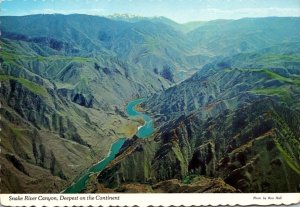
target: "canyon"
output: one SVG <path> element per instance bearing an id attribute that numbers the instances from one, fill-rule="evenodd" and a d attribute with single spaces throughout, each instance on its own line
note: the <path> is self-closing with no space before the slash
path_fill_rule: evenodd
<path id="1" fill-rule="evenodd" d="M 0 160 L 1 164 L 2 193 L 59 193 L 69 187 L 89 169 L 108 155 L 112 144 L 121 138 L 125 138 L 112 158 L 101 170 L 88 176 L 85 187 L 79 192 L 164 192 L 168 193 L 185 192 L 299 192 L 300 174 L 300 110 L 300 46 L 299 32 L 300 18 L 292 17 L 247 18 L 235 20 L 219 20 L 190 24 L 179 24 L 163 17 L 155 18 L 140 18 L 128 20 L 118 17 L 104 17 L 75 14 L 69 15 L 54 14 L 50 15 L 1 16 L 0 58 L 1 148 Z M 137 108 L 133 108 L 140 118 L 131 118 L 126 109 L 129 102 L 143 98 Z"/>

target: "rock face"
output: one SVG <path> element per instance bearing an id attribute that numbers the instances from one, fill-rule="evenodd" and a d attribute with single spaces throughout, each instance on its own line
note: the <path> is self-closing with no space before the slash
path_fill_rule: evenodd
<path id="1" fill-rule="evenodd" d="M 126 157 L 117 158 L 115 163 L 99 174 L 98 178 L 99 182 L 108 186 L 115 187 L 125 183 L 137 182 L 138 183 L 154 183 L 174 178 L 181 179 L 188 175 L 200 175 L 212 177 L 221 177 L 228 184 L 243 192 L 295 192 L 299 190 L 297 184 L 299 181 L 299 162 L 297 157 L 299 153 L 296 136 L 298 136 L 298 131 L 286 126 L 290 122 L 285 117 L 294 117 L 294 112 L 287 109 L 274 107 L 271 101 L 265 100 L 261 102 L 255 102 L 250 106 L 244 108 L 233 113 L 223 113 L 216 117 L 201 124 L 198 113 L 180 123 L 171 132 L 165 133 L 155 138 L 157 140 L 141 141 L 133 146 L 124 153 Z M 238 118 L 239 114 L 244 114 L 245 124 L 234 121 Z M 283 131 L 290 131 L 288 137 L 282 134 Z M 299 115 L 298 118 L 295 123 L 299 123 Z M 281 114 L 277 114 L 280 110 Z"/>
<path id="2" fill-rule="evenodd" d="M 130 136 L 132 132 L 121 130 L 119 126 L 129 126 L 135 130 L 137 124 L 131 122 L 123 112 L 127 101 L 167 88 L 170 84 L 165 79 L 149 72 L 144 68 L 122 60 L 114 54 L 103 50 L 104 46 L 100 43 L 94 45 L 84 44 L 90 41 L 83 37 L 82 42 L 77 41 L 76 35 L 81 35 L 80 28 L 74 29 L 64 21 L 63 15 L 47 15 L 46 20 L 40 15 L 24 17 L 3 17 L 3 35 L 0 40 L 2 46 L 0 54 L 1 58 L 0 74 L 1 88 L 0 86 L 1 116 L 0 124 L 1 130 L 1 174 L 2 181 L 1 192 L 28 193 L 34 193 L 59 192 L 71 184 L 74 179 L 87 168 L 97 161 L 101 160 L 108 152 L 110 146 L 117 138 Z M 55 30 L 62 26 L 65 32 L 58 37 L 47 32 L 49 27 Z M 42 22 L 39 26 L 25 26 L 27 24 L 31 25 L 38 20 Z M 100 18 L 96 18 L 99 23 L 109 21 Z M 18 25 L 18 31 L 14 31 L 14 25 Z M 120 25 L 115 22 L 111 22 L 115 27 Z M 32 29 L 24 31 L 24 26 Z M 82 16 L 81 21 L 89 16 Z M 97 48 L 102 49 L 94 53 Z"/>
<path id="3" fill-rule="evenodd" d="M 11 76 L 1 76 L 7 78 L 1 81 L 1 101 L 2 105 L 1 110 L 1 150 L 2 148 L 1 164 L 2 192 L 59 192 L 74 179 L 74 172 L 80 173 L 83 170 L 92 162 L 105 154 L 105 147 L 99 150 L 97 137 L 100 135 L 107 138 L 100 139 L 103 145 L 110 145 L 110 139 L 113 139 L 114 135 L 101 130 L 98 125 L 102 122 L 98 119 L 93 119 L 92 112 L 96 116 L 103 117 L 106 113 L 98 111 L 94 112 L 87 108 L 80 108 L 75 104 L 59 96 L 55 90 L 35 83 L 22 78 L 14 78 Z M 123 120 L 116 115 L 111 115 L 112 119 Z M 86 157 L 84 163 L 80 161 L 79 157 Z"/>
<path id="4" fill-rule="evenodd" d="M 157 133 L 147 140 L 133 140 L 127 145 L 123 146 L 123 150 L 113 163 L 98 175 L 98 182 L 109 188 L 116 189 L 124 184 L 137 183 L 160 186 L 163 192 L 182 192 L 182 187 L 170 180 L 175 179 L 183 181 L 189 176 L 206 176 L 212 179 L 218 177 L 238 191 L 243 192 L 299 192 L 300 173 L 299 126 L 300 122 L 299 99 L 299 70 L 294 69 L 300 66 L 298 61 L 292 62 L 284 58 L 282 54 L 277 54 L 275 59 L 266 63 L 265 59 L 269 54 L 255 54 L 239 55 L 229 59 L 225 59 L 206 66 L 191 78 L 159 94 L 152 96 L 143 106 L 146 111 L 150 111 L 153 117 L 155 117 L 158 128 Z M 248 66 L 243 63 L 243 59 L 247 59 L 252 55 L 252 60 L 247 62 Z M 227 192 L 223 187 L 219 192 Z"/>
<path id="5" fill-rule="evenodd" d="M 177 179 L 165 180 L 153 185 L 147 184 L 136 183 L 122 184 L 114 189 L 106 188 L 100 184 L 96 184 L 96 186 L 90 186 L 93 191 L 87 190 L 87 192 L 92 193 L 151 193 L 235 193 L 239 192 L 233 187 L 227 184 L 220 178 L 211 179 L 201 176 L 193 176 L 192 178 L 188 177 L 190 180 L 186 180 L 182 181 Z"/>
<path id="6" fill-rule="evenodd" d="M 183 183 L 180 181 L 176 179 L 169 180 L 160 182 L 156 184 L 151 188 L 153 188 L 155 192 L 168 193 L 237 193 L 238 191 L 233 187 L 227 184 L 221 179 L 219 178 L 211 179 L 203 177 L 194 177 L 189 181 L 187 181 L 191 183 Z M 183 182 L 188 182 L 184 180 Z"/>

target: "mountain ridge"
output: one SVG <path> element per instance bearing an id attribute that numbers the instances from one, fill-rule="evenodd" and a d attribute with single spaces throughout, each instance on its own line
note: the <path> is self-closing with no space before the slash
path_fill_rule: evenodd
<path id="1" fill-rule="evenodd" d="M 295 192 L 299 191 L 297 184 L 300 180 L 299 149 L 299 132 L 296 127 L 299 120 L 299 78 L 299 53 L 293 53 L 295 58 L 290 60 L 292 48 L 280 54 L 275 46 L 273 51 L 271 47 L 267 51 L 272 54 L 270 59 L 269 54 L 256 52 L 237 55 L 219 60 L 205 66 L 190 78 L 164 91 L 149 98 L 142 107 L 155 119 L 157 131 L 148 141 L 138 140 L 127 146 L 110 166 L 99 174 L 96 182 L 107 188 L 115 190 L 125 185 L 136 183 L 141 183 L 151 187 L 157 183 L 171 179 L 185 180 L 187 176 L 200 176 L 212 178 L 219 177 L 225 182 L 241 192 Z M 133 170 L 127 166 L 136 166 Z"/>
<path id="2" fill-rule="evenodd" d="M 97 186 L 111 191 L 126 191 L 149 188 L 161 192 L 167 192 L 163 185 L 171 186 L 172 192 L 176 192 L 176 185 L 180 191 L 204 190 L 200 187 L 215 185 L 212 191 L 247 192 L 253 190 L 255 185 L 263 192 L 281 188 L 290 192 L 298 190 L 292 183 L 298 179 L 298 151 L 294 147 L 299 135 L 294 124 L 286 118 L 286 113 L 297 124 L 299 84 L 299 34 L 294 26 L 299 24 L 300 18 L 274 18 L 250 19 L 207 22 L 191 32 L 186 33 L 165 23 L 146 20 L 132 23 L 85 15 L 34 15 L 21 17 L 1 17 L 1 49 L 0 54 L 1 132 L 1 176 L 4 181 L 3 192 L 59 192 L 72 183 L 74 179 L 92 164 L 105 156 L 111 143 L 120 137 L 132 137 L 141 123 L 128 118 L 124 112 L 126 103 L 134 98 L 149 97 L 142 107 L 155 119 L 156 134 L 147 140 L 129 139 L 115 160 L 90 183 L 88 191 L 97 191 Z M 253 182 L 247 176 L 253 166 L 261 166 L 263 162 L 280 170 L 283 165 L 286 169 L 286 178 L 292 176 L 296 179 L 289 179 L 290 189 L 275 174 Z M 235 185 L 232 180 L 234 173 L 223 166 L 239 171 L 240 185 Z M 260 150 L 267 153 L 260 155 L 259 164 L 252 164 Z M 121 182 L 112 172 L 126 174 Z M 222 137 L 231 147 L 221 144 L 217 136 Z M 285 144 L 279 129 L 289 138 Z M 269 146 L 266 150 L 258 147 L 259 143 Z M 275 176 L 279 182 L 269 183 Z M 252 171 L 255 176 L 263 172 Z M 267 157 L 274 154 L 274 161 Z M 108 180 L 115 184 L 109 187 Z M 136 186 L 134 182 L 140 182 L 141 186 Z M 268 126 L 268 130 L 263 128 L 264 123 Z M 127 168 L 132 162 L 135 167 Z M 242 127 L 248 128 L 243 132 Z"/>

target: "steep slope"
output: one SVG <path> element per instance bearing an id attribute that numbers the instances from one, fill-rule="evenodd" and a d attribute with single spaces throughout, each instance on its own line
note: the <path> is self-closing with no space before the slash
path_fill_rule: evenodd
<path id="1" fill-rule="evenodd" d="M 56 88 L 62 95 L 67 97 L 76 102 L 77 99 L 84 99 L 77 101 L 80 105 L 84 105 L 91 108 L 94 105 L 103 109 L 108 108 L 107 103 L 112 103 L 119 106 L 126 103 L 126 99 L 131 98 L 132 94 L 140 96 L 159 90 L 170 85 L 163 78 L 137 68 L 108 55 L 98 55 L 94 57 L 89 57 L 75 56 L 71 57 L 61 54 L 48 54 L 47 51 L 51 48 L 39 43 L 32 43 L 28 44 L 27 42 L 6 39 L 2 39 L 3 48 L 0 54 L 3 60 L 3 65 L 2 69 L 4 74 L 16 76 L 28 77 L 27 73 L 33 73 L 38 75 L 53 82 Z M 36 48 L 43 51 L 46 55 L 42 56 L 37 53 Z M 126 90 L 121 90 L 120 85 Z"/>
<path id="2" fill-rule="evenodd" d="M 122 151 L 112 164 L 98 175 L 98 182 L 108 188 L 117 189 L 125 184 L 140 183 L 151 186 L 159 182 L 174 179 L 185 180 L 192 176 L 203 176 L 213 178 L 219 177 L 227 183 L 242 192 L 298 192 L 300 179 L 299 140 L 300 109 L 299 100 L 300 96 L 299 73 L 300 60 L 298 51 L 292 48 L 287 52 L 288 45 L 280 45 L 287 50 L 281 53 L 277 52 L 278 47 L 266 49 L 263 53 L 256 53 L 242 54 L 207 65 L 189 79 L 159 94 L 152 96 L 143 107 L 155 117 L 158 130 L 156 134 L 148 140 L 133 140 L 123 147 Z M 179 192 L 181 187 L 177 186 L 173 192 Z"/>
<path id="3" fill-rule="evenodd" d="M 116 115 L 107 115 L 103 112 L 92 109 L 88 110 L 64 99 L 54 90 L 23 78 L 16 78 L 12 76 L 1 75 L 1 101 L 2 105 L 1 110 L 1 174 L 2 184 L 1 188 L 2 192 L 12 192 L 16 193 L 27 192 L 59 192 L 79 174 L 93 162 L 104 156 L 112 140 L 116 138 L 117 135 L 106 130 L 116 128 L 116 122 L 122 119 Z M 113 124 L 103 123 L 102 118 L 110 119 Z M 124 118 L 122 122 L 126 121 Z"/>
<path id="4" fill-rule="evenodd" d="M 102 79 L 97 76 L 93 77 L 93 82 L 87 74 L 92 74 L 98 71 L 93 67 L 88 67 L 90 63 L 78 62 L 74 59 L 66 61 L 67 57 L 51 57 L 43 58 L 39 56 L 15 55 L 11 56 L 3 53 L 0 78 L 1 84 L 1 164 L 2 192 L 58 192 L 71 183 L 74 178 L 93 163 L 99 160 L 106 155 L 112 142 L 118 138 L 132 135 L 137 127 L 138 123 L 131 123 L 122 112 L 124 103 L 128 99 L 143 95 L 140 91 L 155 90 L 145 84 L 140 84 L 119 74 L 103 75 Z M 60 67 L 62 71 L 66 71 L 65 67 L 70 67 L 69 76 L 64 75 L 64 80 L 56 79 L 58 73 L 52 71 Z M 118 87 L 119 81 L 123 81 L 123 86 L 128 89 L 121 96 L 122 90 Z M 119 126 L 128 126 L 127 131 L 122 130 Z M 116 70 L 104 66 L 107 71 Z M 37 61 L 38 57 L 44 60 Z M 50 70 L 47 74 L 46 69 Z"/>
<path id="5" fill-rule="evenodd" d="M 241 52 L 249 52 L 282 43 L 297 41 L 298 33 L 299 18 L 248 18 L 237 20 L 219 20 L 202 23 L 194 23 L 189 25 L 179 24 L 163 17 L 151 18 L 139 18 L 134 21 L 120 21 L 120 17 L 115 20 L 97 16 L 81 15 L 76 14 L 72 15 L 56 15 L 34 15 L 18 17 L 1 17 L 2 22 L 1 27 L 2 33 L 2 37 L 13 40 L 21 40 L 30 43 L 40 43 L 46 45 L 52 48 L 46 52 L 71 56 L 92 57 L 96 57 L 100 54 L 116 58 L 130 66 L 133 65 L 140 70 L 146 70 L 152 74 L 161 74 L 165 68 L 172 72 L 174 78 L 173 82 L 181 81 L 192 75 L 196 70 L 213 59 L 222 56 L 229 56 Z M 38 48 L 34 48 L 38 54 L 43 56 L 45 54 Z M 191 28 L 189 33 L 185 32 Z"/>
<path id="6" fill-rule="evenodd" d="M 125 190 L 137 187 L 125 186 L 128 182 L 141 182 L 159 192 L 167 191 L 159 181 L 166 182 L 176 193 L 176 186 L 181 186 L 181 191 L 205 191 L 206 187 L 215 186 L 211 191 L 216 192 L 251 191 L 255 185 L 260 186 L 261 191 L 271 191 L 279 189 L 286 191 L 294 191 L 295 187 L 292 182 L 298 179 L 299 153 L 295 147 L 298 143 L 298 118 L 287 119 L 286 115 L 297 118 L 299 107 L 299 72 L 299 52 L 294 41 L 299 18 L 265 18 L 252 20 L 222 21 L 218 22 L 223 30 L 216 30 L 216 22 L 207 22 L 193 32 L 185 34 L 165 19 L 151 21 L 147 19 L 135 22 L 114 21 L 106 18 L 84 15 L 33 15 L 20 17 L 1 17 L 0 61 L 1 141 L 1 164 L 2 192 L 59 192 L 67 186 L 87 168 L 107 154 L 110 144 L 120 137 L 129 137 L 135 134 L 139 123 L 128 119 L 123 108 L 129 100 L 150 95 L 166 89 L 164 93 L 152 96 L 143 107 L 153 115 L 157 125 L 157 135 L 147 140 L 131 140 L 127 142 L 119 156 L 98 178 L 106 186 L 111 181 L 112 186 L 123 186 Z M 255 167 L 268 163 L 275 163 L 279 172 L 286 168 L 285 176 L 278 178 L 278 182 L 262 187 L 264 180 L 255 181 L 247 187 L 234 184 L 231 179 L 235 169 L 239 169 L 242 184 L 247 174 L 245 165 L 260 152 L 261 148 L 251 148 L 252 152 L 240 164 L 234 162 L 243 145 L 255 146 L 258 140 L 265 140 L 273 146 Z M 251 136 L 241 130 L 239 123 L 232 128 L 230 124 L 244 108 L 247 112 L 267 118 L 269 131 L 254 128 L 266 123 L 255 116 L 247 116 L 247 121 L 241 125 L 255 132 Z M 244 53 L 206 66 L 191 78 L 169 89 L 170 85 L 189 76 L 200 66 L 215 58 L 241 51 L 250 51 L 272 45 L 258 53 Z M 211 120 L 218 123 L 219 128 L 202 136 Z M 239 50 L 239 41 L 244 41 L 252 46 L 244 50 Z M 233 172 L 221 167 L 222 163 L 226 166 L 234 163 Z M 264 177 L 267 183 L 278 176 L 272 174 Z M 229 142 L 219 143 L 219 136 L 227 137 Z M 266 107 L 259 103 L 265 98 L 270 98 Z M 218 40 L 224 29 L 224 46 Z M 233 139 L 243 135 L 242 141 L 235 143 Z M 227 123 L 223 134 L 217 130 L 225 126 L 220 123 Z M 248 26 L 252 28 L 250 36 L 246 35 Z M 284 136 L 290 137 L 288 142 L 282 141 Z M 265 34 L 274 29 L 274 36 Z M 183 130 L 180 136 L 173 131 Z M 194 126 L 193 131 L 188 130 L 189 125 Z M 286 31 L 279 33 L 276 28 Z M 280 160 L 272 161 L 271 156 Z M 258 39 L 259 35 L 263 39 L 261 43 Z M 285 177 L 287 185 L 282 184 Z M 230 37 L 236 44 L 231 44 Z M 212 40 L 216 44 L 211 47 Z M 259 139 L 267 135 L 267 139 Z M 203 175 L 211 177 L 205 179 Z M 235 29 L 236 25 L 241 31 Z"/>
<path id="7" fill-rule="evenodd" d="M 168 89 L 162 94 L 155 94 L 146 104 L 146 108 L 156 114 L 163 114 L 160 117 L 164 123 L 172 119 L 177 119 L 181 116 L 188 115 L 194 111 L 200 109 L 201 107 L 208 106 L 214 102 L 226 100 L 235 103 L 234 108 L 239 102 L 233 99 L 239 96 L 244 99 L 251 95 L 256 94 L 250 89 L 266 89 L 266 93 L 276 89 L 278 93 L 268 95 L 273 95 L 283 102 L 290 101 L 294 104 L 298 103 L 293 100 L 291 94 L 297 94 L 296 86 L 299 82 L 299 48 L 294 46 L 299 44 L 299 42 L 281 44 L 250 53 L 243 53 L 230 57 L 223 58 L 205 66 L 193 76 L 180 84 Z M 252 92 L 245 95 L 247 91 Z"/>
<path id="8" fill-rule="evenodd" d="M 4 37 L 0 40 L 2 48 L 0 52 L 1 110 L 1 164 L 2 192 L 59 192 L 65 188 L 87 168 L 104 157 L 107 153 L 111 144 L 119 137 L 128 137 L 135 133 L 138 123 L 128 120 L 124 112 L 124 107 L 129 100 L 161 90 L 169 86 L 169 82 L 160 76 L 121 60 L 117 57 L 105 51 L 105 47 L 101 45 L 93 45 L 93 49 L 101 48 L 95 53 L 89 50 L 88 40 L 83 38 L 84 43 L 75 43 L 65 30 L 61 36 L 55 36 L 50 30 L 58 30 L 68 27 L 64 21 L 58 24 L 56 19 L 45 23 L 44 27 L 40 28 L 32 26 L 39 18 L 31 17 L 12 17 L 13 21 L 4 19 Z M 75 35 L 82 35 L 79 27 L 71 34 Z M 40 18 L 42 22 L 50 19 Z M 19 30 L 15 31 L 16 26 Z"/>
<path id="9" fill-rule="evenodd" d="M 265 18 L 247 18 L 236 20 L 215 20 L 202 25 L 188 34 L 188 38 L 190 41 L 189 47 L 198 54 L 211 54 L 225 56 L 232 55 L 243 52 L 251 52 L 277 44 L 288 42 L 299 41 L 299 24 L 300 19 L 296 17 L 288 17 L 284 18 L 274 17 L 269 17 Z"/>
<path id="10" fill-rule="evenodd" d="M 118 59 L 131 65 L 133 64 L 141 70 L 146 70 L 152 73 L 156 67 L 160 72 L 164 66 L 168 66 L 174 71 L 183 68 L 187 70 L 190 66 L 185 60 L 185 53 L 189 52 L 184 46 L 184 42 L 183 35 L 168 25 L 147 20 L 143 21 L 133 22 L 116 21 L 102 17 L 83 15 L 34 15 L 18 17 L 1 17 L 2 21 L 1 27 L 3 37 L 10 39 L 19 40 L 30 42 L 48 44 L 51 48 L 72 56 L 94 57 L 100 54 L 105 54 Z"/>

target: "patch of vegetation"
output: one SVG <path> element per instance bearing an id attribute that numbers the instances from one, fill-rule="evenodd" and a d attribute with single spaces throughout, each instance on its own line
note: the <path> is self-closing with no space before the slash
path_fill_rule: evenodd
<path id="1" fill-rule="evenodd" d="M 88 92 L 88 87 L 89 89 L 88 85 L 89 87 L 89 82 L 87 77 L 81 77 L 79 83 L 78 83 L 76 88 L 81 91 L 84 91 Z"/>
<path id="2" fill-rule="evenodd" d="M 268 69 L 246 69 L 236 68 L 234 69 L 230 68 L 226 68 L 225 67 L 224 72 L 228 73 L 237 71 L 242 72 L 252 72 L 263 73 L 267 75 L 270 79 L 277 80 L 281 82 L 282 82 L 300 87 L 300 77 L 298 76 L 286 77 L 276 73 Z M 283 95 L 281 89 L 279 89 L 276 91 L 273 89 L 267 89 L 267 91 L 266 92 L 262 91 L 261 92 L 266 95 L 276 95 L 275 93 Z"/>
<path id="3" fill-rule="evenodd" d="M 287 88 L 281 87 L 279 88 L 266 88 L 254 89 L 249 92 L 251 92 L 255 94 L 265 95 L 270 96 L 277 96 L 283 100 L 285 101 L 289 101 L 292 100 L 291 94 L 289 90 Z"/>
<path id="4" fill-rule="evenodd" d="M 11 54 L 13 53 L 9 53 L 7 52 L 1 51 L 0 54 L 1 59 L 2 57 L 3 62 L 9 62 L 7 63 L 14 62 L 18 59 L 20 55 L 15 53 Z"/>
<path id="5" fill-rule="evenodd" d="M 48 95 L 48 93 L 46 89 L 44 87 L 33 82 L 23 78 L 19 78 L 11 76 L 4 75 L 0 75 L 0 81 L 3 81 L 14 80 L 18 82 L 24 86 L 26 88 L 37 95 L 44 96 L 44 97 Z"/>
<path id="6" fill-rule="evenodd" d="M 268 69 L 245 69 L 237 68 L 233 69 L 231 68 L 228 68 L 224 69 L 224 72 L 230 73 L 231 72 L 237 71 L 242 72 L 257 72 L 266 74 L 270 79 L 272 79 L 287 83 L 291 84 L 295 84 L 300 85 L 300 78 L 291 78 L 285 77 L 274 72 Z"/>
<path id="7" fill-rule="evenodd" d="M 26 60 L 35 61 L 33 60 L 39 61 L 43 61 L 47 60 L 48 57 L 43 56 L 31 55 L 26 55 L 15 52 L 11 52 L 1 51 L 0 53 L 0 57 L 2 57 L 5 63 L 6 62 L 10 63 L 12 62 L 16 62 L 18 60 Z"/>
<path id="8" fill-rule="evenodd" d="M 287 163 L 291 168 L 292 169 L 297 173 L 300 174 L 300 168 L 293 160 L 290 156 L 282 147 L 276 139 L 275 142 L 277 148 L 280 152 Z"/>
<path id="9" fill-rule="evenodd" d="M 234 69 L 230 68 L 226 68 L 225 67 L 224 72 L 229 73 L 235 71 Z"/>
<path id="10" fill-rule="evenodd" d="M 272 79 L 278 80 L 283 82 L 290 83 L 292 84 L 293 82 L 291 79 L 280 75 L 276 73 L 271 71 L 271 70 L 266 69 L 262 69 L 261 72 L 265 73 L 267 75 Z"/>
<path id="11" fill-rule="evenodd" d="M 48 56 L 30 55 L 25 55 L 18 53 L 14 52 L 10 53 L 12 52 L 1 51 L 0 53 L 0 57 L 2 58 L 4 62 L 10 63 L 15 62 L 18 60 L 40 61 L 66 61 L 81 62 L 79 63 L 85 62 L 92 62 L 93 60 L 92 58 L 82 57 L 71 57 L 55 55 L 53 56 Z"/>
<path id="12" fill-rule="evenodd" d="M 180 164 L 181 174 L 184 174 L 182 175 L 186 174 L 185 168 L 186 170 L 187 168 L 187 162 L 184 157 L 181 151 L 179 146 L 177 145 L 179 144 L 174 144 L 176 145 L 172 147 L 172 149 L 175 155 L 177 160 L 178 160 Z"/>
<path id="13" fill-rule="evenodd" d="M 56 57 L 58 58 L 54 60 L 60 59 L 63 60 L 78 62 L 92 62 L 93 60 L 92 58 L 80 57 L 70 57 L 58 56 L 60 57 Z"/>
<path id="14" fill-rule="evenodd" d="M 300 55 L 296 54 L 290 55 L 292 54 L 268 54 L 261 57 L 263 58 L 262 61 L 267 62 L 283 61 L 294 62 L 300 62 Z"/>
<path id="15" fill-rule="evenodd" d="M 70 89 L 74 89 L 74 85 L 72 84 L 67 83 L 63 82 L 55 82 L 57 88 L 61 89 L 62 88 Z"/>
<path id="16" fill-rule="evenodd" d="M 18 137 L 21 137 L 22 133 L 24 130 L 25 129 L 15 128 L 12 127 L 11 129 L 14 134 Z"/>
<path id="17" fill-rule="evenodd" d="M 186 176 L 182 179 L 182 183 L 185 184 L 191 184 L 194 178 L 198 176 L 195 174 L 191 174 Z"/>
<path id="18" fill-rule="evenodd" d="M 157 47 L 159 47 L 161 44 L 158 39 L 147 37 L 145 39 L 145 43 L 148 47 L 148 49 L 152 52 L 156 51 Z"/>
<path id="19" fill-rule="evenodd" d="M 300 87 L 300 78 L 296 78 L 295 80 L 294 78 L 294 83 L 298 86 Z"/>

